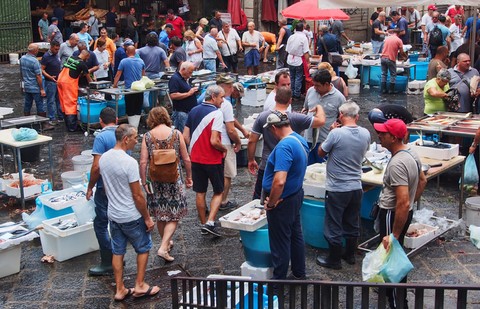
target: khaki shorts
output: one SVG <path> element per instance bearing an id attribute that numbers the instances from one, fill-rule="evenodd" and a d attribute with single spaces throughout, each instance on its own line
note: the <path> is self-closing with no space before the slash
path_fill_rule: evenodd
<path id="1" fill-rule="evenodd" d="M 237 166 L 236 153 L 235 153 L 232 145 L 224 145 L 227 149 L 227 154 L 224 160 L 224 177 L 230 178 L 234 178 L 237 174 Z"/>

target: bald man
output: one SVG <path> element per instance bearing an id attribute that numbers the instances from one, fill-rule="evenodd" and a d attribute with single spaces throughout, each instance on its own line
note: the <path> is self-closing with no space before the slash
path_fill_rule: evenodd
<path id="1" fill-rule="evenodd" d="M 62 65 L 65 63 L 68 57 L 72 56 L 73 52 L 77 50 L 78 50 L 77 43 L 78 45 L 79 39 L 78 34 L 74 33 L 72 33 L 66 42 L 61 43 L 59 52 L 58 53 L 58 57 L 60 58 Z"/>
<path id="2" fill-rule="evenodd" d="M 255 24 L 252 22 L 248 22 L 247 27 L 248 31 L 243 33 L 242 40 L 242 45 L 244 48 L 245 53 L 244 60 L 244 64 L 247 68 L 247 74 L 250 75 L 254 74 L 257 75 L 258 73 L 258 67 L 260 59 L 260 50 L 259 52 L 260 46 L 264 46 L 264 39 L 260 32 L 255 30 Z"/>
<path id="3" fill-rule="evenodd" d="M 452 68 L 448 69 L 451 75 L 451 79 L 449 83 L 451 89 L 453 87 L 458 89 L 459 93 L 459 98 L 460 108 L 457 112 L 465 113 L 472 112 L 472 103 L 474 98 L 471 96 L 469 84 L 472 77 L 480 75 L 479 73 L 475 68 L 471 67 L 471 59 L 469 55 L 465 53 L 462 53 L 457 56 L 457 64 Z"/>
<path id="4" fill-rule="evenodd" d="M 138 81 L 145 75 L 145 65 L 143 60 L 139 57 L 135 57 L 136 49 L 134 46 L 128 46 L 126 49 L 127 58 L 122 59 L 119 64 L 117 72 L 115 76 L 113 87 L 116 88 L 123 73 L 125 84 L 125 89 L 130 89 L 133 82 Z M 126 107 L 126 111 L 128 118 L 128 123 L 137 129 L 140 121 L 143 102 L 143 93 L 133 93 L 125 96 Z"/>
<path id="5" fill-rule="evenodd" d="M 88 71 L 88 67 L 86 63 L 90 56 L 89 52 L 86 50 L 82 50 L 78 56 L 74 56 L 68 57 L 64 64 L 63 68 L 57 80 L 57 85 L 61 108 L 65 116 L 65 122 L 67 130 L 70 132 L 76 131 L 78 127 L 77 122 L 77 115 L 78 85 L 78 81 L 81 76 L 85 76 L 89 84 L 92 80 Z"/>

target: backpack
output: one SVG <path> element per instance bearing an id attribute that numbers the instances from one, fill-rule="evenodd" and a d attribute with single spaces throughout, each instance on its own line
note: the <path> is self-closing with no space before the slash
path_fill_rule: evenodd
<path id="1" fill-rule="evenodd" d="M 177 136 L 176 132 L 172 129 L 171 137 L 169 145 L 164 149 L 159 149 L 152 133 L 150 132 L 151 141 L 154 147 L 151 158 L 150 157 L 149 172 L 150 180 L 157 182 L 166 183 L 176 183 L 179 177 L 178 167 L 179 165 L 179 159 L 176 153 L 174 146 L 175 141 L 177 140 Z"/>
<path id="2" fill-rule="evenodd" d="M 434 46 L 442 46 L 443 44 L 443 34 L 440 28 L 436 25 L 435 25 L 429 35 L 429 45 Z"/>

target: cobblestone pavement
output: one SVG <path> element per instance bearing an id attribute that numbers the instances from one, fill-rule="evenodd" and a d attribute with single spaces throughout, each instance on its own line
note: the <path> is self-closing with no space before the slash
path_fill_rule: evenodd
<path id="1" fill-rule="evenodd" d="M 149 283 L 161 286 L 161 292 L 157 297 L 147 300 L 118 303 L 113 301 L 113 277 L 96 278 L 87 276 L 88 268 L 99 261 L 98 251 L 62 262 L 47 264 L 39 262 L 43 255 L 40 239 L 22 245 L 21 269 L 19 273 L 0 279 L 0 308 L 125 308 L 171 308 L 170 290 L 167 271 L 178 271 L 193 276 L 206 276 L 210 274 L 240 275 L 240 265 L 245 261 L 238 231 L 223 229 L 224 237 L 216 238 L 201 235 L 195 209 L 194 193 L 188 189 L 189 215 L 180 223 L 174 238 L 175 246 L 171 254 L 176 258 L 173 263 L 167 264 L 154 255 L 159 246 L 158 231 L 153 232 L 154 246 L 148 263 L 147 278 Z M 409 282 L 463 284 L 480 284 L 480 253 L 465 236 L 462 229 L 458 228 L 444 235 L 441 239 L 431 242 L 412 258 L 415 268 L 409 276 Z M 55 190 L 61 189 L 60 173 L 74 169 L 70 158 L 93 146 L 93 136 L 86 137 L 81 133 L 68 133 L 61 126 L 44 134 L 53 136 Z M 433 180 L 428 185 L 422 201 L 422 206 L 435 210 L 437 215 L 457 220 L 459 195 L 457 182 L 461 171 L 455 170 L 441 177 L 439 188 Z M 342 270 L 328 270 L 315 265 L 315 257 L 323 251 L 307 245 L 306 255 L 308 280 L 361 281 L 361 262 L 352 266 L 344 263 Z M 0 64 L 0 106 L 14 107 L 16 117 L 21 115 L 22 97 L 16 89 L 18 76 L 18 67 Z M 250 202 L 255 178 L 244 168 L 239 168 L 238 175 L 233 181 L 231 199 L 242 205 Z M 362 107 L 362 119 L 360 123 L 371 130 L 365 116 L 370 109 L 386 99 L 371 91 L 363 91 L 361 96 L 354 97 Z M 19 219 L 19 203 L 3 196 L 0 200 L 0 223 Z M 389 99 L 390 103 L 402 104 L 418 116 L 423 108 L 421 100 L 414 96 L 396 95 Z M 42 147 L 40 161 L 24 166 L 39 177 L 46 178 L 48 169 L 47 147 Z M 131 247 L 126 254 L 125 281 L 131 284 L 135 273 L 135 255 Z M 243 107 L 236 111 L 240 119 L 261 109 Z M 363 221 L 363 240 L 372 235 L 372 223 Z M 480 295 L 472 295 L 469 299 L 469 308 L 480 308 Z M 13 171 L 11 152 L 7 150 L 5 171 Z M 426 298 L 433 304 L 433 295 L 427 294 Z M 135 158 L 139 157 L 139 144 L 134 153 Z M 26 207 L 30 209 L 35 205 L 31 200 Z M 294 108 L 299 109 L 302 103 L 296 102 Z M 362 261 L 360 251 L 357 261 Z M 447 293 L 444 297 L 448 299 L 452 296 Z"/>

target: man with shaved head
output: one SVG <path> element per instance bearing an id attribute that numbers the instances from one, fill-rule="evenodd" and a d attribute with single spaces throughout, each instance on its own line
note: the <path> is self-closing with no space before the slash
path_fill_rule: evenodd
<path id="1" fill-rule="evenodd" d="M 40 64 L 36 57 L 38 50 L 38 45 L 33 43 L 28 46 L 28 53 L 20 58 L 20 67 L 23 84 L 24 94 L 24 115 L 26 116 L 30 115 L 31 109 L 35 100 L 37 113 L 39 116 L 46 117 L 46 112 L 42 97 L 47 97 L 42 83 L 42 73 Z M 51 125 L 47 123 L 43 127 L 44 130 L 53 129 Z"/>
<path id="2" fill-rule="evenodd" d="M 136 50 L 135 46 L 130 46 L 126 47 L 126 56 L 128 57 L 121 60 L 114 80 L 113 87 L 116 88 L 123 72 L 126 89 L 130 89 L 133 82 L 138 81 L 145 75 L 145 64 L 143 60 L 136 56 Z M 126 111 L 129 124 L 133 126 L 137 129 L 140 121 L 143 103 L 143 93 L 135 93 L 131 94 L 125 95 Z"/>
<path id="3" fill-rule="evenodd" d="M 463 113 L 472 112 L 472 105 L 473 99 L 470 93 L 470 89 L 469 84 L 473 76 L 478 76 L 479 72 L 475 68 L 471 67 L 471 59 L 469 55 L 465 53 L 462 53 L 457 56 L 457 64 L 452 68 L 448 70 L 451 75 L 450 86 L 458 89 L 459 90 L 460 100 L 459 99 L 460 107 L 459 112 Z"/>
<path id="4" fill-rule="evenodd" d="M 245 51 L 244 61 L 244 65 L 247 67 L 247 71 L 248 75 L 258 74 L 258 68 L 260 57 L 259 47 L 264 45 L 264 39 L 260 32 L 255 30 L 255 24 L 252 22 L 248 22 L 247 27 L 248 31 L 243 33 L 242 40 L 242 45 Z"/>
<path id="5" fill-rule="evenodd" d="M 66 42 L 61 43 L 59 52 L 58 53 L 58 57 L 60 58 L 62 65 L 64 64 L 68 57 L 72 56 L 73 52 L 74 52 L 78 49 L 77 45 L 79 41 L 79 36 L 75 33 L 73 33 Z"/>
<path id="6" fill-rule="evenodd" d="M 439 46 L 437 49 L 435 57 L 431 59 L 431 60 L 428 66 L 427 77 L 427 81 L 431 80 L 431 79 L 436 77 L 438 72 L 442 69 L 444 68 L 444 69 L 448 68 L 448 64 L 450 61 L 448 57 L 449 53 L 447 46 Z"/>

